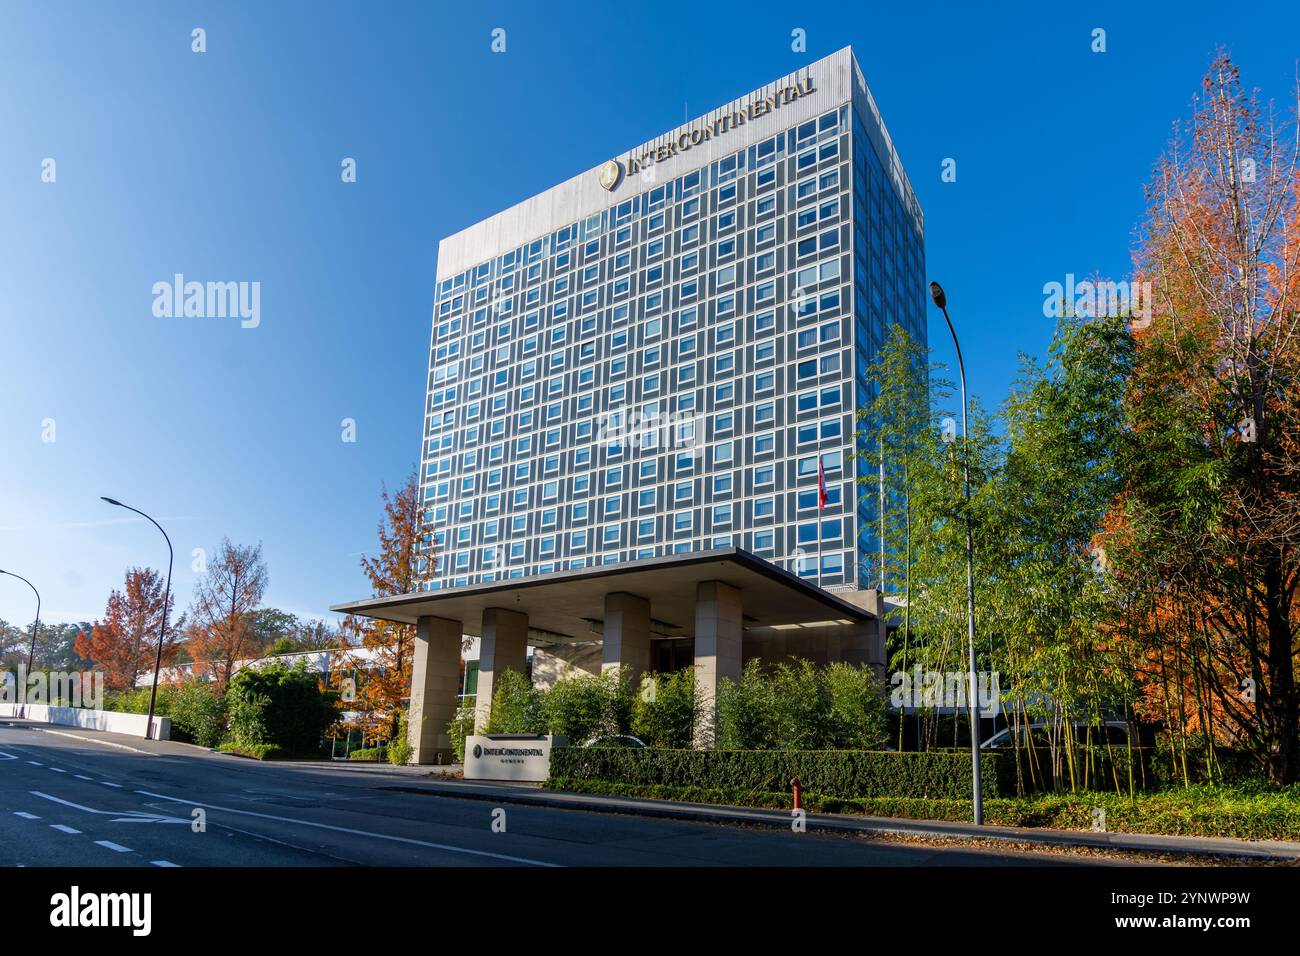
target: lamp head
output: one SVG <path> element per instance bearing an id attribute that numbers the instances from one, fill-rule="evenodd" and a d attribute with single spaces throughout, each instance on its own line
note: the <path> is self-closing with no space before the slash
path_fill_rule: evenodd
<path id="1" fill-rule="evenodd" d="M 942 309 L 946 309 L 946 296 L 941 286 L 936 281 L 931 281 L 929 285 L 930 295 L 936 306 Z"/>
<path id="2" fill-rule="evenodd" d="M 111 505 L 118 506 L 124 506 L 118 501 L 114 499 L 109 497 L 101 496 L 101 500 L 105 501 Z"/>

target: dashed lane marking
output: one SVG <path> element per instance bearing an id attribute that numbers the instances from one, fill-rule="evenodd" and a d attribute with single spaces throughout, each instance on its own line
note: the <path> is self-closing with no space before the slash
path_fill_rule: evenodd
<path id="1" fill-rule="evenodd" d="M 65 833 L 76 835 L 83 832 L 70 826 L 62 824 L 50 824 L 51 828 L 58 830 Z"/>
<path id="2" fill-rule="evenodd" d="M 15 811 L 14 815 L 30 820 L 37 820 L 42 819 L 37 815 L 21 811 Z"/>
<path id="3" fill-rule="evenodd" d="M 559 868 L 560 864 L 455 846 L 393 835 L 327 824 L 294 818 L 223 807 L 142 790 L 135 790 L 139 794 L 195 807 L 303 826 L 446 851 L 528 865 Z"/>
<path id="4" fill-rule="evenodd" d="M 94 841 L 96 845 L 99 845 L 119 853 L 125 853 L 134 852 L 129 848 L 107 840 L 100 840 L 98 841 Z"/>
<path id="5" fill-rule="evenodd" d="M 155 860 L 150 862 L 151 864 L 158 867 L 171 868 L 180 868 L 179 865 L 166 860 Z"/>

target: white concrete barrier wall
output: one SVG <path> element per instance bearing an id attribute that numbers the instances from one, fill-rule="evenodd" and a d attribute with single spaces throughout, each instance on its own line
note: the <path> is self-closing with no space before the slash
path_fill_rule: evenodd
<path id="1" fill-rule="evenodd" d="M 13 717 L 58 725 L 100 730 L 145 738 L 151 736 L 155 739 L 170 739 L 170 718 L 156 715 L 153 720 L 154 734 L 150 735 L 146 733 L 148 719 L 146 715 L 67 707 L 54 707 L 49 705 L 0 703 L 0 717 Z"/>

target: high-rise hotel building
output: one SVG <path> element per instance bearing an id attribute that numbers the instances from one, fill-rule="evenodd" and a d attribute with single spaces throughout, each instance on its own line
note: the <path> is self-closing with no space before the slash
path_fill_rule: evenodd
<path id="1" fill-rule="evenodd" d="M 878 573 L 877 503 L 858 482 L 854 447 L 873 439 L 856 433 L 855 412 L 872 398 L 866 372 L 893 322 L 925 342 L 923 216 L 851 48 L 845 48 L 440 241 L 420 482 L 426 521 L 424 587 L 429 590 L 735 545 L 833 590 L 873 587 Z"/>

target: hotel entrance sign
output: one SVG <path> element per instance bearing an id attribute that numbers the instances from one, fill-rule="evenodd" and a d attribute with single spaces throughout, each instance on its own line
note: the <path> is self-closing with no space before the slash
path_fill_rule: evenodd
<path id="1" fill-rule="evenodd" d="M 466 737 L 463 777 L 467 780 L 500 780 L 524 782 L 544 782 L 549 776 L 550 755 L 553 749 L 566 743 L 566 737 L 551 735 L 479 735 Z"/>

